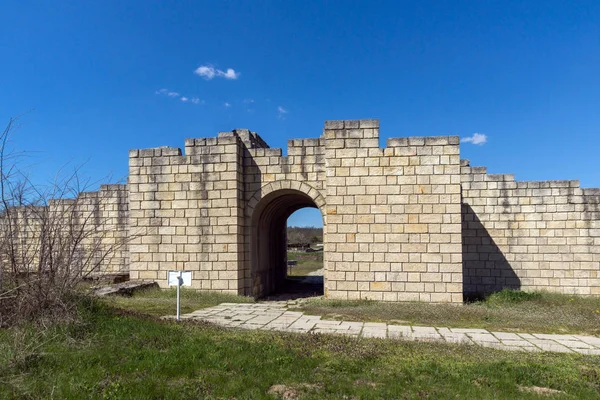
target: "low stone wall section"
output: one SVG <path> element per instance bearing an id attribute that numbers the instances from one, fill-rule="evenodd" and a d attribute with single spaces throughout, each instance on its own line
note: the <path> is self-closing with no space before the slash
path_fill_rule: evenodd
<path id="1" fill-rule="evenodd" d="M 462 196 L 462 227 L 464 290 L 467 295 L 481 295 L 507 288 L 527 290 L 546 290 L 563 293 L 600 296 L 600 189 L 582 189 L 578 180 L 563 181 L 516 182 L 513 175 L 503 175 L 487 174 L 486 167 L 471 167 L 468 160 L 462 160 L 461 166 Z"/>

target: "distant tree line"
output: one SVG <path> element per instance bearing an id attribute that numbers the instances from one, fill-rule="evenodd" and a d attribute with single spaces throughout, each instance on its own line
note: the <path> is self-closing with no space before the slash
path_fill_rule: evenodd
<path id="1" fill-rule="evenodd" d="M 301 227 L 287 226 L 287 234 L 288 244 L 304 244 L 323 243 L 323 228 L 311 227 Z"/>

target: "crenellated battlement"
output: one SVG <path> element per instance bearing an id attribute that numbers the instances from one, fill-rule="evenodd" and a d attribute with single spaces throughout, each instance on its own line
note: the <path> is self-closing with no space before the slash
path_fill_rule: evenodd
<path id="1" fill-rule="evenodd" d="M 536 181 L 516 181 L 514 174 L 488 174 L 486 167 L 471 167 L 469 160 L 463 159 L 461 162 L 461 179 L 464 190 L 483 190 L 492 189 L 511 190 L 512 196 L 527 198 L 527 197 L 538 196 L 541 198 L 540 202 L 545 203 L 555 204 L 563 201 L 575 204 L 593 203 L 597 203 L 600 198 L 600 189 L 596 188 L 580 188 L 580 180 L 558 180 Z"/>
<path id="2" fill-rule="evenodd" d="M 242 142 L 247 149 L 258 149 L 269 148 L 269 146 L 257 133 L 244 128 L 233 129 L 231 132 L 219 132 L 217 137 L 238 137 Z"/>

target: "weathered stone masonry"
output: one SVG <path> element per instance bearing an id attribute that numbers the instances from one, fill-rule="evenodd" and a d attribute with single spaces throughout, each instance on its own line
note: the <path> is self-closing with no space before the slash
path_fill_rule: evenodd
<path id="1" fill-rule="evenodd" d="M 459 137 L 417 137 L 388 139 L 385 148 L 380 148 L 378 120 L 354 121 L 326 121 L 323 135 L 317 139 L 289 140 L 287 157 L 278 149 L 271 149 L 256 133 L 243 129 L 219 133 L 217 138 L 186 139 L 184 155 L 180 149 L 167 147 L 129 151 L 129 185 L 118 187 L 111 210 L 120 216 L 110 237 L 128 237 L 128 243 L 109 266 L 129 270 L 132 279 L 153 279 L 166 288 L 167 270 L 192 270 L 194 288 L 223 291 L 260 297 L 277 289 L 285 276 L 285 229 L 287 217 L 301 207 L 317 207 L 323 216 L 325 251 L 325 292 L 330 298 L 351 299 L 365 298 L 390 301 L 463 302 L 463 295 L 480 295 L 508 287 L 600 296 L 600 189 L 580 189 L 578 181 L 516 182 L 511 175 L 489 175 L 482 167 L 471 167 L 467 160 L 460 160 Z"/>
<path id="2" fill-rule="evenodd" d="M 513 175 L 489 175 L 484 167 L 470 167 L 468 160 L 462 160 L 462 177 L 463 255 L 465 294 L 489 293 L 507 287 L 529 290 L 546 290 L 587 295 L 600 295 L 600 189 L 581 189 L 578 181 L 515 182 Z"/>
<path id="3" fill-rule="evenodd" d="M 462 301 L 462 286 L 460 204 L 460 169 L 458 137 L 444 137 L 389 139 L 385 149 L 379 148 L 379 127 L 377 121 L 333 121 L 326 123 L 324 135 L 327 165 L 326 193 L 327 227 L 326 248 L 328 289 L 330 297 L 349 298 L 370 298 L 389 301 L 410 300 L 456 302 Z"/>
<path id="4" fill-rule="evenodd" d="M 509 287 L 599 295 L 600 243 L 600 193 L 593 189 L 580 189 L 577 182 L 515 182 L 509 175 L 486 175 L 483 168 L 470 168 L 467 161 L 460 162 L 458 137 L 438 137 L 389 139 L 385 148 L 379 148 L 379 121 L 327 121 L 321 138 L 289 141 L 288 156 L 283 157 L 281 149 L 270 149 L 258 135 L 247 130 L 220 133 L 216 139 L 187 139 L 184 156 L 179 149 L 164 148 L 131 151 L 130 155 L 129 205 L 130 209 L 130 271 L 133 278 L 157 279 L 164 287 L 167 269 L 194 270 L 194 284 L 198 288 L 261 296 L 275 289 L 285 273 L 285 221 L 293 211 L 306 206 L 318 207 L 324 217 L 325 239 L 326 294 L 332 298 L 370 298 L 393 301 L 413 300 L 461 302 L 464 294 L 482 294 Z"/>
<path id="5" fill-rule="evenodd" d="M 3 235 L 10 240 L 15 247 L 8 251 L 13 251 L 24 265 L 28 264 L 33 272 L 39 267 L 40 254 L 51 249 L 67 250 L 70 254 L 65 254 L 75 265 L 71 265 L 73 271 L 84 274 L 95 274 L 103 271 L 114 272 L 127 272 L 129 267 L 129 252 L 127 246 L 127 239 L 129 235 L 128 216 L 128 185 L 101 185 L 100 191 L 80 193 L 78 197 L 73 199 L 58 199 L 50 200 L 48 206 L 24 207 L 16 207 L 9 210 L 10 216 L 3 214 L 0 220 Z M 0 269 L 11 262 L 0 258 Z M 52 243 L 43 237 L 42 232 L 52 237 Z M 6 258 L 6 252 L 1 256 Z"/>

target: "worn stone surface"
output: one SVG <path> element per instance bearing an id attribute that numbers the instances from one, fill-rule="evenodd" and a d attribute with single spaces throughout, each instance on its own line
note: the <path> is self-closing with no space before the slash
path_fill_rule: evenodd
<path id="1" fill-rule="evenodd" d="M 181 316 L 182 319 L 198 319 L 229 327 L 248 329 L 272 330 L 301 333 L 324 334 L 336 334 L 364 338 L 372 338 L 443 342 L 459 344 L 476 345 L 504 350 L 519 351 L 541 351 L 600 355 L 600 338 L 590 336 L 550 334 L 536 334 L 501 332 L 493 332 L 478 328 L 459 328 L 414 326 L 367 322 L 351 322 L 335 320 L 324 320 L 319 316 L 305 315 L 301 312 L 287 310 L 288 302 L 281 301 L 265 303 L 224 303 L 217 306 L 196 311 Z M 172 315 L 164 318 L 174 318 Z"/>
<path id="2" fill-rule="evenodd" d="M 97 287 L 92 289 L 92 294 L 96 296 L 121 295 L 131 295 L 137 291 L 155 287 L 158 287 L 157 283 L 153 281 L 129 281 L 106 286 Z"/>

